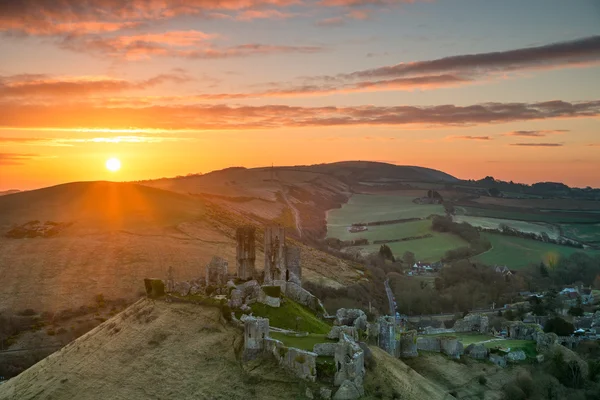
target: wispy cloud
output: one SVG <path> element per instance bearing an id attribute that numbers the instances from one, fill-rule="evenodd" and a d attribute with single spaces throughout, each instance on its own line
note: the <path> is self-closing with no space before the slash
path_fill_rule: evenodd
<path id="1" fill-rule="evenodd" d="M 450 136 L 446 139 L 451 140 L 464 140 L 483 141 L 488 141 L 493 140 L 493 138 L 489 136 L 474 136 L 466 135 L 464 136 Z"/>
<path id="2" fill-rule="evenodd" d="M 229 129 L 284 128 L 322 126 L 390 126 L 413 125 L 423 127 L 468 126 L 561 118 L 587 118 L 600 116 L 600 101 L 574 102 L 550 101 L 535 103 L 485 103 L 468 106 L 445 105 L 435 106 L 405 106 L 309 107 L 297 107 L 281 105 L 250 106 L 204 105 L 183 105 L 132 107 L 99 107 L 85 104 L 47 105 L 29 105 L 19 102 L 5 103 L 0 118 L 0 127 L 13 128 L 67 128 L 98 127 L 112 128 L 147 127 L 158 129 Z"/>
<path id="3" fill-rule="evenodd" d="M 512 146 L 516 146 L 531 147 L 561 147 L 565 144 L 559 143 L 514 143 L 510 145 Z"/>
<path id="4" fill-rule="evenodd" d="M 18 165 L 22 164 L 26 161 L 39 157 L 39 154 L 23 153 L 0 153 L 0 165 Z"/>
<path id="5" fill-rule="evenodd" d="M 543 137 L 554 134 L 561 134 L 566 133 L 571 131 L 569 130 L 562 129 L 560 130 L 524 130 L 508 132 L 501 135 L 504 136 L 509 136 L 530 137 Z"/>

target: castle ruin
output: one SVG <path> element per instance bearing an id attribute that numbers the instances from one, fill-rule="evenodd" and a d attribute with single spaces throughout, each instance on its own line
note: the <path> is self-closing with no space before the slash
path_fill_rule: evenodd
<path id="1" fill-rule="evenodd" d="M 213 256 L 213 257 L 206 267 L 205 273 L 206 285 L 209 286 L 222 286 L 226 284 L 228 277 L 227 273 L 228 267 L 228 262 L 222 258 L 217 256 Z"/>
<path id="2" fill-rule="evenodd" d="M 271 283 L 276 280 L 285 281 L 289 280 L 289 273 L 287 269 L 286 262 L 285 228 L 279 225 L 275 226 L 268 226 L 265 228 L 264 241 L 265 266 L 264 269 L 264 283 Z"/>
<path id="3" fill-rule="evenodd" d="M 238 278 L 244 280 L 252 279 L 256 277 L 255 261 L 256 257 L 255 252 L 255 228 L 249 225 L 241 227 L 236 230 L 236 234 L 237 248 L 236 252 L 237 272 Z"/>

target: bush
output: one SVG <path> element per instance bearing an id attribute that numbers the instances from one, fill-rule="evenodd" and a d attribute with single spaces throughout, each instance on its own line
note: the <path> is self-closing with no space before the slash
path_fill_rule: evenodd
<path id="1" fill-rule="evenodd" d="M 281 297 L 281 287 L 276 285 L 272 286 L 263 286 L 262 289 L 264 293 L 268 296 L 277 298 Z"/>
<path id="2" fill-rule="evenodd" d="M 544 327 L 544 332 L 548 333 L 551 332 L 555 333 L 559 336 L 567 336 L 571 335 L 574 331 L 574 325 L 570 323 L 559 317 L 556 317 L 548 320 Z"/>
<path id="3" fill-rule="evenodd" d="M 29 308 L 28 308 L 19 313 L 19 315 L 24 316 L 32 316 L 36 315 L 36 313 L 33 309 Z"/>
<path id="4" fill-rule="evenodd" d="M 508 400 L 525 400 L 526 396 L 522 389 L 517 386 L 517 385 L 513 383 L 514 384 L 508 384 L 504 386 L 503 390 L 505 395 L 505 399 Z"/>
<path id="5" fill-rule="evenodd" d="M 485 385 L 487 382 L 487 378 L 483 375 L 481 375 L 478 377 L 478 381 L 480 385 Z"/>

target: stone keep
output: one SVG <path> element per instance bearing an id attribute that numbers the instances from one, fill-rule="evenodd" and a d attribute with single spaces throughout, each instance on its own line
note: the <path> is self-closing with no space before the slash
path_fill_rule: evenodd
<path id="1" fill-rule="evenodd" d="M 349 381 L 353 383 L 359 391 L 360 395 L 364 395 L 363 382 L 365 373 L 364 360 L 364 352 L 357 343 L 346 335 L 342 333 L 339 341 L 336 345 L 334 359 L 336 366 L 336 372 L 334 378 L 334 386 L 341 386 L 345 381 Z"/>
<path id="2" fill-rule="evenodd" d="M 277 280 L 286 281 L 286 271 L 287 273 L 286 261 L 285 228 L 281 226 L 267 226 L 265 229 L 265 233 L 264 237 L 265 241 L 264 246 L 265 259 L 264 280 L 267 283 Z"/>
<path id="3" fill-rule="evenodd" d="M 286 246 L 286 266 L 287 270 L 286 275 L 286 281 L 291 281 L 301 286 L 302 273 L 301 266 L 301 255 L 300 248 L 295 246 Z"/>
<path id="4" fill-rule="evenodd" d="M 206 285 L 221 286 L 225 285 L 227 281 L 228 262 L 220 257 L 214 255 L 209 264 L 207 264 L 206 269 L 205 275 L 206 281 Z"/>
<path id="5" fill-rule="evenodd" d="M 236 253 L 237 273 L 238 278 L 245 280 L 251 279 L 256 277 L 255 262 L 256 257 L 255 254 L 255 228 L 252 226 L 245 226 L 237 229 L 236 233 L 237 249 Z"/>

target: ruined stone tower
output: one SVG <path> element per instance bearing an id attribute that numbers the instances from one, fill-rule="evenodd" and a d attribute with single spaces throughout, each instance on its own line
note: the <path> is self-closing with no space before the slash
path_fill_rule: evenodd
<path id="1" fill-rule="evenodd" d="M 175 283 L 174 279 L 173 268 L 172 266 L 169 266 L 165 290 L 166 293 L 170 293 L 174 291 L 175 287 Z"/>
<path id="2" fill-rule="evenodd" d="M 245 280 L 251 279 L 256 277 L 255 260 L 256 259 L 255 252 L 255 228 L 252 226 L 245 226 L 237 229 L 236 233 L 237 249 L 237 253 L 236 257 L 237 263 L 237 274 L 238 278 Z"/>
<path id="3" fill-rule="evenodd" d="M 269 226 L 265 227 L 265 242 L 264 249 L 265 257 L 264 280 L 267 283 L 272 282 L 275 280 L 286 280 L 286 271 L 287 273 L 286 260 L 285 228 L 279 225 L 277 226 Z"/>
<path id="4" fill-rule="evenodd" d="M 301 285 L 302 272 L 301 265 L 301 255 L 300 248 L 296 246 L 286 246 L 286 265 L 287 269 L 286 276 L 286 281 L 290 281 L 295 283 Z"/>

